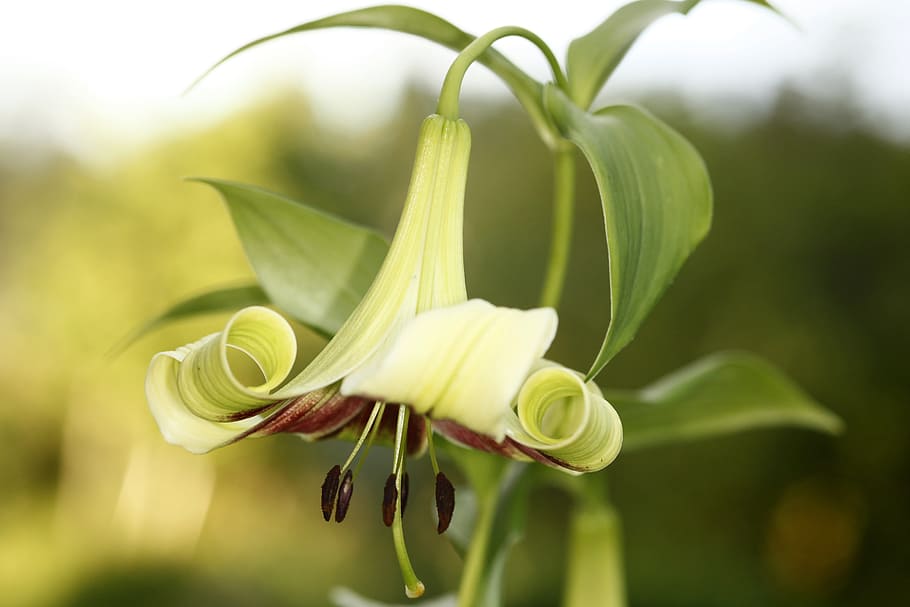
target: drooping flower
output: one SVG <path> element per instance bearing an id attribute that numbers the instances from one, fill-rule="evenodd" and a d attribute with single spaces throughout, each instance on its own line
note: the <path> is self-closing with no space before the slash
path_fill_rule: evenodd
<path id="1" fill-rule="evenodd" d="M 291 431 L 311 440 L 340 435 L 358 441 L 348 461 L 331 469 L 321 492 L 324 518 L 345 519 L 353 490 L 353 464 L 360 449 L 382 433 L 394 435 L 395 453 L 383 501 L 383 520 L 394 528 L 398 554 L 409 596 L 419 596 L 423 588 L 410 566 L 401 535 L 401 517 L 407 497 L 406 455 L 420 452 L 431 438 L 432 429 L 462 444 L 518 459 L 533 460 L 574 473 L 602 469 L 616 456 L 621 442 L 621 425 L 615 412 L 592 383 L 585 383 L 581 375 L 542 359 L 556 333 L 557 317 L 553 309 L 516 310 L 466 298 L 463 260 L 462 227 L 464 196 L 471 136 L 465 122 L 433 115 L 423 122 L 408 196 L 386 259 L 362 301 L 322 351 L 296 375 L 288 380 L 296 359 L 296 339 L 290 326 L 276 311 L 254 306 L 237 312 L 222 331 L 176 350 L 155 355 L 149 367 L 146 388 L 150 408 L 166 440 L 199 454 L 246 437 Z M 442 533 L 454 509 L 452 484 L 437 470 L 437 506 Z"/>

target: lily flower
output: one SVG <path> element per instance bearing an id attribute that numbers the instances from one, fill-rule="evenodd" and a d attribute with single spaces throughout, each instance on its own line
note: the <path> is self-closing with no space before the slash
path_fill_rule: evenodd
<path id="1" fill-rule="evenodd" d="M 386 259 L 362 301 L 320 353 L 296 375 L 289 379 L 296 359 L 296 339 L 292 328 L 276 311 L 256 306 L 237 311 L 221 332 L 152 358 L 146 381 L 147 400 L 165 440 L 199 454 L 247 437 L 290 431 L 311 440 L 334 436 L 355 438 L 356 444 L 346 463 L 331 468 L 322 489 L 322 508 L 325 519 L 344 520 L 351 500 L 357 454 L 381 435 L 394 436 L 393 462 L 383 501 L 382 519 L 392 529 L 408 596 L 418 596 L 424 592 L 404 549 L 401 521 L 407 498 L 406 456 L 418 454 L 429 444 L 437 479 L 438 532 L 446 529 L 454 508 L 454 488 L 438 468 L 432 448 L 432 429 L 459 443 L 517 459 L 537 461 L 573 473 L 602 469 L 616 456 L 621 442 L 621 424 L 615 412 L 596 387 L 579 374 L 542 359 L 556 333 L 557 315 L 551 308 L 524 310 L 498 307 L 481 300 L 466 300 L 462 236 L 464 195 L 471 137 L 465 122 L 432 115 L 423 122 L 407 199 Z"/>

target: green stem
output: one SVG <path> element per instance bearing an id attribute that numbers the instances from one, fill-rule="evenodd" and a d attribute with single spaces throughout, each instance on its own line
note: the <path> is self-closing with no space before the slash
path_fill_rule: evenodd
<path id="1" fill-rule="evenodd" d="M 602 479 L 593 480 L 585 478 L 580 489 L 575 493 L 576 503 L 570 524 L 566 586 L 563 607 L 586 607 L 592 605 L 604 607 L 626 607 L 626 601 L 621 544 L 621 527 L 619 517 L 608 501 Z"/>
<path id="2" fill-rule="evenodd" d="M 553 72 L 555 82 L 562 90 L 568 90 L 567 81 L 557 60 L 551 50 L 542 39 L 532 32 L 523 28 L 512 26 L 505 26 L 493 30 L 477 38 L 460 52 L 446 74 L 437 108 L 437 113 L 452 120 L 459 118 L 459 97 L 464 76 L 468 68 L 483 55 L 495 41 L 507 36 L 520 36 L 535 44 L 543 53 Z"/>
<path id="3" fill-rule="evenodd" d="M 483 604 L 482 594 L 485 588 L 484 578 L 488 574 L 487 567 L 487 556 L 490 546 L 490 538 L 496 511 L 497 491 L 491 491 L 482 496 L 478 495 L 477 514 L 474 528 L 468 549 L 458 594 L 458 607 L 477 607 Z"/>
<path id="4" fill-rule="evenodd" d="M 554 167 L 553 212 L 550 253 L 540 300 L 542 306 L 557 308 L 561 299 L 571 247 L 574 215 L 575 183 L 575 162 L 574 149 L 569 145 L 564 143 L 553 152 Z"/>

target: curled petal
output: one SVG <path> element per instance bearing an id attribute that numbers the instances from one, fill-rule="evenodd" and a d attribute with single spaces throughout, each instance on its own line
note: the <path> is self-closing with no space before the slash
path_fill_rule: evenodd
<path id="1" fill-rule="evenodd" d="M 175 351 L 159 353 L 152 360 L 146 377 L 146 393 L 151 411 L 165 439 L 196 453 L 208 452 L 255 427 L 263 420 L 259 414 L 275 405 L 275 399 L 269 395 L 270 391 L 286 379 L 296 358 L 296 339 L 290 326 L 280 315 L 264 307 L 250 307 L 240 311 L 230 319 L 223 332 L 211 335 Z"/>
<path id="2" fill-rule="evenodd" d="M 182 358 L 177 358 L 173 352 L 158 353 L 152 360 L 146 378 L 146 394 L 150 409 L 164 438 L 169 443 L 183 447 L 191 452 L 199 454 L 210 451 L 233 439 L 258 423 L 257 417 L 251 417 L 240 421 L 224 423 L 214 422 L 200 418 L 187 408 L 179 391 L 177 377 Z"/>
<path id="3" fill-rule="evenodd" d="M 437 419 L 450 419 L 469 429 L 501 440 L 505 436 L 507 419 L 511 412 L 510 405 L 535 361 L 543 355 L 555 335 L 557 320 L 556 312 L 546 307 L 527 311 L 496 307 L 482 300 L 471 301 L 422 313 L 406 324 L 396 339 L 343 381 L 341 390 L 343 394 L 356 394 L 390 402 L 409 403 L 415 412 Z"/>
<path id="4" fill-rule="evenodd" d="M 575 471 L 589 472 L 603 469 L 616 458 L 622 445 L 622 427 L 620 419 L 614 408 L 604 399 L 600 390 L 593 382 L 585 382 L 582 374 L 552 363 L 544 362 L 527 379 L 519 392 L 515 407 L 515 415 L 510 418 L 507 433 L 509 438 L 521 446 L 539 451 L 555 463 Z"/>
<path id="5" fill-rule="evenodd" d="M 256 306 L 243 309 L 231 318 L 222 332 L 179 349 L 176 354 L 183 355 L 177 374 L 178 389 L 187 408 L 198 416 L 211 421 L 224 422 L 243 418 L 273 402 L 270 392 L 284 381 L 290 372 L 296 357 L 296 338 L 290 325 L 278 314 L 266 308 Z"/>

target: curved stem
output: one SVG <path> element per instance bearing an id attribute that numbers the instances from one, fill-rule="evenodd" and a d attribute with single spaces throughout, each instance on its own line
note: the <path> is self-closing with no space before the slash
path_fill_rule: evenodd
<path id="1" fill-rule="evenodd" d="M 537 46 L 545 56 L 553 72 L 555 82 L 562 90 L 567 90 L 567 81 L 557 60 L 551 50 L 542 39 L 532 32 L 523 28 L 512 26 L 505 26 L 493 30 L 477 38 L 461 51 L 452 64 L 447 73 L 443 84 L 437 109 L 437 113 L 447 118 L 457 119 L 459 114 L 459 96 L 464 76 L 468 68 L 496 41 L 504 37 L 513 36 L 519 36 L 528 40 Z"/>
<path id="2" fill-rule="evenodd" d="M 458 607 L 476 607 L 483 604 L 483 598 L 477 595 L 485 589 L 484 578 L 488 573 L 486 569 L 487 556 L 490 546 L 490 538 L 496 511 L 497 492 L 490 492 L 483 496 L 478 496 L 476 521 L 466 555 L 466 560 L 460 583 L 458 595 Z"/>
<path id="3" fill-rule="evenodd" d="M 575 160 L 573 148 L 569 145 L 561 145 L 553 154 L 554 169 L 553 212 L 550 253 L 540 300 L 541 306 L 557 308 L 561 299 L 571 247 L 574 215 L 575 181 Z"/>

